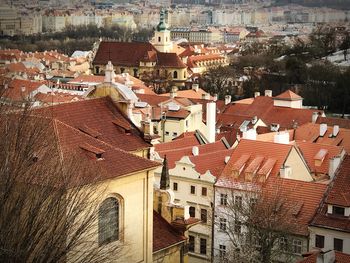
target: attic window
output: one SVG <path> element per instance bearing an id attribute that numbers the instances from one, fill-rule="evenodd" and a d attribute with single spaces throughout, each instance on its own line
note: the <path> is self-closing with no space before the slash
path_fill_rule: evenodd
<path id="1" fill-rule="evenodd" d="M 127 122 L 125 120 L 125 122 L 118 119 L 116 119 L 111 122 L 116 125 L 118 127 L 122 129 L 123 129 L 126 134 L 131 134 L 131 125 Z"/>
<path id="2" fill-rule="evenodd" d="M 104 155 L 102 154 L 106 152 L 102 149 L 96 147 L 87 143 L 82 143 L 84 144 L 79 145 L 80 148 L 86 151 L 95 155 L 96 159 L 100 160 L 103 159 L 102 155 Z"/>
<path id="3" fill-rule="evenodd" d="M 337 215 L 344 216 L 345 214 L 345 209 L 344 207 L 334 206 L 332 208 L 332 214 Z"/>
<path id="4" fill-rule="evenodd" d="M 83 125 L 77 128 L 81 131 L 91 136 L 92 137 L 96 138 L 102 135 L 101 133 L 91 128 L 84 124 L 85 125 Z"/>

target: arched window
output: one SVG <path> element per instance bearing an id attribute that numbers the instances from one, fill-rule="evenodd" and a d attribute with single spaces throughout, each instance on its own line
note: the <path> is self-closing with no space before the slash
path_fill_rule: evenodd
<path id="1" fill-rule="evenodd" d="M 174 71 L 173 76 L 174 79 L 177 79 L 178 75 L 177 71 Z"/>
<path id="2" fill-rule="evenodd" d="M 195 217 L 195 209 L 196 211 L 195 207 L 191 206 L 190 208 L 189 206 L 189 213 L 190 217 Z"/>
<path id="3" fill-rule="evenodd" d="M 99 245 L 107 244 L 111 242 L 115 241 L 119 239 L 119 224 L 120 206 L 119 202 L 115 197 L 110 197 L 105 199 L 100 206 L 99 210 L 98 225 L 98 233 Z"/>

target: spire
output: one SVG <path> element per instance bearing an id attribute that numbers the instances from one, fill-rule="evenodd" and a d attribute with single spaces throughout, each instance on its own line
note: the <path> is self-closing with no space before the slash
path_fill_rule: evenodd
<path id="1" fill-rule="evenodd" d="M 157 26 L 157 30 L 158 32 L 167 30 L 167 26 L 165 22 L 165 15 L 164 10 L 161 10 L 160 13 L 160 21 L 158 25 Z"/>
<path id="2" fill-rule="evenodd" d="M 162 170 L 160 184 L 160 189 L 165 190 L 169 189 L 170 187 L 170 181 L 168 165 L 166 157 L 166 155 L 165 154 L 164 158 Z"/>

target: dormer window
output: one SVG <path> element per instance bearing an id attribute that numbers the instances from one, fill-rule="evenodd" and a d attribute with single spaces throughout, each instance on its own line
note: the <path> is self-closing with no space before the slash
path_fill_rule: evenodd
<path id="1" fill-rule="evenodd" d="M 345 214 L 345 209 L 344 207 L 334 206 L 332 208 L 332 214 L 335 215 L 344 216 Z"/>

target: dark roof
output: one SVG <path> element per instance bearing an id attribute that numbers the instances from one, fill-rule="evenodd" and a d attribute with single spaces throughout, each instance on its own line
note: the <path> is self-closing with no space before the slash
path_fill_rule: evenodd
<path id="1" fill-rule="evenodd" d="M 341 128 L 350 129 L 350 119 L 339 118 L 325 117 L 318 117 L 316 123 L 321 124 L 321 123 L 325 123 L 330 126 L 338 125 Z"/>
<path id="2" fill-rule="evenodd" d="M 93 64 L 106 65 L 110 60 L 113 65 L 124 66 L 132 66 L 139 67 L 139 62 L 145 58 L 149 51 L 156 51 L 152 44 L 144 42 L 106 42 L 101 42 L 94 59 Z"/>
<path id="3" fill-rule="evenodd" d="M 120 66 L 126 66 L 139 67 L 140 61 L 147 62 L 151 61 L 156 62 L 156 66 L 161 67 L 182 68 L 186 68 L 186 66 L 177 55 L 176 53 L 166 53 L 158 52 L 152 44 L 144 42 L 101 42 L 93 62 L 94 65 L 104 65 L 111 61 L 113 65 Z"/>
<path id="4" fill-rule="evenodd" d="M 155 211 L 153 211 L 153 253 L 166 248 L 177 244 L 181 242 L 185 242 L 186 238 L 186 237 L 183 236 L 159 214 Z"/>

